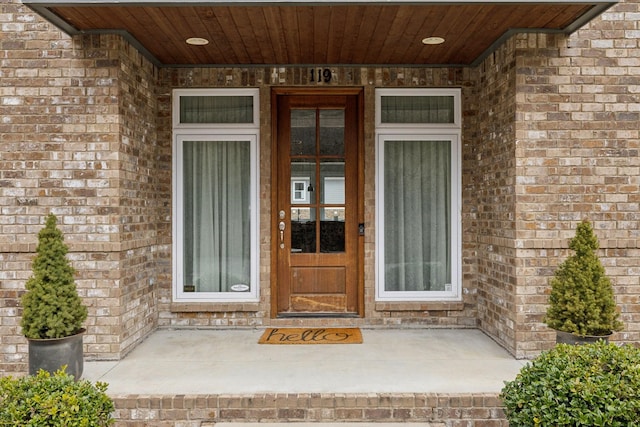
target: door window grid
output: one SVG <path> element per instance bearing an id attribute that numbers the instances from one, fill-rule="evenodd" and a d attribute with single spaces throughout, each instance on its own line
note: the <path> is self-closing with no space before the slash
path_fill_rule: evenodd
<path id="1" fill-rule="evenodd" d="M 305 109 L 291 109 L 290 133 L 291 213 L 291 253 L 330 253 L 345 252 L 345 229 L 344 224 L 346 217 L 345 195 L 344 142 L 345 114 L 343 109 Z M 304 208 L 298 205 L 312 205 Z"/>

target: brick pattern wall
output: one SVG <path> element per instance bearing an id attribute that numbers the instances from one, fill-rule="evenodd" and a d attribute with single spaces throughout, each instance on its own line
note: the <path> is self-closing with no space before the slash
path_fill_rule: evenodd
<path id="1" fill-rule="evenodd" d="M 0 4 L 0 24 L 2 28 L 0 43 L 0 159 L 0 247 L 0 350 L 0 373 L 26 372 L 26 342 L 19 329 L 19 299 L 31 270 L 37 235 L 49 211 L 55 213 L 70 249 L 69 257 L 77 271 L 77 287 L 89 309 L 84 353 L 89 357 L 118 358 L 155 327 L 155 275 L 156 259 L 162 252 L 157 236 L 164 233 L 164 244 L 168 239 L 168 156 L 157 150 L 155 132 L 155 71 L 141 55 L 116 36 L 88 36 L 69 38 L 17 1 L 4 0 Z"/>
<path id="2" fill-rule="evenodd" d="M 70 249 L 69 257 L 78 272 L 77 280 L 79 291 L 89 307 L 90 317 L 87 323 L 86 351 L 117 356 L 118 329 L 111 326 L 118 323 L 119 307 L 118 290 L 113 287 L 119 276 L 119 255 L 112 249 L 118 230 L 110 220 L 111 202 L 116 195 L 117 157 L 111 150 L 118 141 L 118 120 L 117 89 L 114 84 L 118 69 L 112 66 L 108 47 L 97 37 L 73 39 L 65 36 L 17 1 L 5 1 L 0 4 L 0 23 L 2 34 L 0 41 L 0 152 L 1 164 L 0 207 L 0 244 L 1 314 L 0 329 L 1 351 L 0 370 L 4 372 L 23 372 L 26 368 L 26 340 L 21 336 L 19 326 L 19 297 L 29 276 L 36 243 L 36 236 L 49 212 L 55 213 Z"/>
<path id="3" fill-rule="evenodd" d="M 216 422 L 284 422 L 418 422 L 427 423 L 431 427 L 508 427 L 499 398 L 491 394 L 422 394 L 418 393 L 392 394 L 371 393 L 367 394 L 292 394 L 259 394 L 246 396 L 226 395 L 139 396 L 119 396 L 115 398 L 117 427 L 152 426 L 159 427 L 213 427 Z"/>
<path id="4" fill-rule="evenodd" d="M 510 39 L 485 60 L 478 68 L 477 99 L 477 116 L 474 121 L 476 135 L 468 140 L 474 144 L 468 159 L 470 175 L 467 183 L 471 189 L 465 201 L 469 206 L 469 223 L 473 228 L 470 235 L 477 239 L 476 279 L 478 283 L 478 320 L 480 327 L 513 353 L 515 346 L 515 320 L 516 254 L 514 244 L 516 233 L 515 213 L 517 209 L 515 197 L 516 170 L 515 155 L 516 147 L 514 121 L 515 107 L 513 100 L 516 94 L 515 81 L 515 41 Z"/>
<path id="5" fill-rule="evenodd" d="M 159 70 L 123 39 L 116 37 L 119 69 L 118 79 L 119 89 L 120 122 L 118 196 L 118 216 L 113 218 L 120 228 L 121 252 L 120 306 L 122 315 L 119 322 L 121 337 L 121 354 L 126 353 L 157 327 L 157 299 L 156 292 L 159 260 L 166 252 L 161 239 L 166 243 L 170 238 L 171 165 L 170 160 L 171 141 L 157 139 L 156 118 L 158 113 L 156 89 Z"/>
<path id="6" fill-rule="evenodd" d="M 640 1 L 630 0 L 619 4 L 570 37 L 543 35 L 518 36 L 516 51 L 517 115 L 516 128 L 517 150 L 517 204 L 518 286 L 516 291 L 517 333 L 517 356 L 529 357 L 548 347 L 554 335 L 540 323 L 546 310 L 548 279 L 557 265 L 569 255 L 568 240 L 574 235 L 576 224 L 584 218 L 590 219 L 600 240 L 600 255 L 607 273 L 612 279 L 625 330 L 612 337 L 621 342 L 639 342 L 640 338 L 640 106 Z"/>

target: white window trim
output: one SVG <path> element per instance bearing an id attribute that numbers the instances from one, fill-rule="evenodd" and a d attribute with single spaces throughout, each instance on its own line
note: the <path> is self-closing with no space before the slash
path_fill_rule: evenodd
<path id="1" fill-rule="evenodd" d="M 176 126 L 179 119 L 179 96 L 191 96 L 210 95 L 214 92 L 218 95 L 231 96 L 236 95 L 245 96 L 250 95 L 254 96 L 254 110 L 259 104 L 258 90 L 251 89 L 219 90 L 184 89 L 173 91 L 173 119 L 174 125 L 172 155 L 172 191 L 173 195 L 172 214 L 172 294 L 173 302 L 236 302 L 240 303 L 251 302 L 259 302 L 260 283 L 259 278 L 259 174 L 259 108 L 254 113 L 254 123 L 238 125 L 203 124 L 183 124 Z M 183 195 L 181 190 L 182 182 L 182 146 L 185 141 L 229 141 L 250 142 L 250 228 L 251 250 L 250 260 L 251 268 L 251 288 L 249 292 L 184 292 L 183 287 L 184 278 L 183 259 L 182 222 Z"/>
<path id="2" fill-rule="evenodd" d="M 433 95 L 451 94 L 455 95 L 454 106 L 456 112 L 455 123 L 460 123 L 460 90 L 404 89 L 377 89 L 376 94 L 376 175 L 375 179 L 377 192 L 376 203 L 376 239 L 375 300 L 388 302 L 413 301 L 460 301 L 462 297 L 462 273 L 461 196 L 462 192 L 461 183 L 461 130 L 458 124 L 455 129 L 448 125 L 380 124 L 380 96 L 390 94 L 395 96 L 410 95 Z M 384 145 L 387 140 L 398 140 L 441 141 L 446 140 L 451 142 L 451 189 L 452 193 L 451 206 L 451 220 L 452 224 L 451 233 L 451 291 L 418 291 L 410 292 L 386 291 L 384 280 L 385 274 L 384 239 Z"/>

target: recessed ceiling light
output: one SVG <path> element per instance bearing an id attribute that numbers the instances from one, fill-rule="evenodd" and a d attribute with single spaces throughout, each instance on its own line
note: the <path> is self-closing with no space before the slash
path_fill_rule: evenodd
<path id="1" fill-rule="evenodd" d="M 203 38 L 195 37 L 191 37 L 193 38 L 188 38 L 186 41 L 187 44 L 191 45 L 200 46 L 207 45 L 209 42 L 209 40 Z"/>
<path id="2" fill-rule="evenodd" d="M 423 44 L 428 45 L 436 45 L 444 43 L 445 39 L 441 37 L 431 36 L 433 37 L 428 37 L 423 39 L 422 42 Z"/>

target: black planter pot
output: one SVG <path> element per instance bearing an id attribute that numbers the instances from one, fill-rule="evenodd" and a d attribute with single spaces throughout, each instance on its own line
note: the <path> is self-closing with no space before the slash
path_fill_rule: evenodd
<path id="1" fill-rule="evenodd" d="M 599 342 L 597 341 L 603 340 L 608 342 L 610 335 L 598 336 L 581 336 L 571 333 L 560 331 L 556 331 L 556 343 L 561 343 L 574 345 L 578 345 Z"/>
<path id="2" fill-rule="evenodd" d="M 56 339 L 28 339 L 29 349 L 29 375 L 35 375 L 41 369 L 53 373 L 60 369 L 66 365 L 66 372 L 71 375 L 77 380 L 82 376 L 83 368 L 83 335 L 85 331 L 83 328 L 78 334 L 67 337 Z"/>

